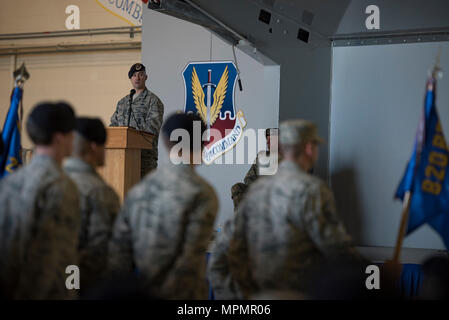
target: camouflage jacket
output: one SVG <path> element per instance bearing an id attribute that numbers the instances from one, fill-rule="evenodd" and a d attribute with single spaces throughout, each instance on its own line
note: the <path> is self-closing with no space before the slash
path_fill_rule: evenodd
<path id="1" fill-rule="evenodd" d="M 215 299 L 220 300 L 228 300 L 243 299 L 242 293 L 240 292 L 238 287 L 229 268 L 228 257 L 227 253 L 229 249 L 229 245 L 232 234 L 232 218 L 223 223 L 225 224 L 217 234 L 211 250 L 211 254 L 209 260 L 207 268 L 207 277 L 213 290 Z"/>
<path id="2" fill-rule="evenodd" d="M 175 165 L 169 164 L 148 175 L 128 193 L 124 204 L 115 224 L 109 250 L 109 269 L 116 274 L 128 274 L 136 270 L 139 275 L 143 277 L 152 289 L 157 288 L 163 297 L 171 299 L 207 299 L 206 272 L 206 252 L 209 240 L 213 231 L 213 226 L 218 207 L 218 200 L 212 187 L 206 182 L 188 165 Z"/>
<path id="3" fill-rule="evenodd" d="M 35 155 L 28 166 L 23 167 L 0 182 L 0 229 L 4 231 L 0 232 L 0 272 L 1 280 L 4 284 L 7 297 L 19 299 L 64 299 L 77 298 L 76 290 L 68 290 L 65 283 L 68 276 L 65 272 L 68 265 L 79 265 L 78 244 L 80 221 L 78 192 L 73 182 L 63 173 L 61 169 L 49 156 Z"/>
<path id="4" fill-rule="evenodd" d="M 233 200 L 234 204 L 234 208 L 236 209 L 251 184 L 255 182 L 259 177 L 260 158 L 263 153 L 268 156 L 270 153 L 266 151 L 260 151 L 257 155 L 255 160 L 246 174 L 244 178 L 243 183 L 237 183 L 232 186 L 231 191 L 231 196 Z"/>
<path id="5" fill-rule="evenodd" d="M 351 239 L 337 216 L 333 194 L 324 182 L 302 170 L 292 162 L 285 161 L 280 163 L 278 171 L 275 175 L 262 177 L 253 184 L 238 209 L 228 232 L 229 250 L 225 251 L 226 245 L 216 245 L 213 251 L 215 266 L 211 266 L 211 270 L 229 270 L 232 276 L 234 288 L 230 288 L 229 293 L 238 292 L 247 299 L 254 293 L 260 290 L 295 290 L 299 291 L 303 289 L 309 273 L 323 257 L 336 257 L 342 254 L 348 257 L 361 258 L 352 245 Z M 230 277 L 226 275 L 215 275 L 222 278 Z M 228 263 L 227 268 L 222 265 Z"/>
<path id="6" fill-rule="evenodd" d="M 157 159 L 158 138 L 163 120 L 164 106 L 160 99 L 156 95 L 146 88 L 143 92 L 132 101 L 132 111 L 130 119 L 130 126 L 138 130 L 144 131 L 155 135 L 155 139 L 153 139 L 153 149 L 148 156 L 155 155 Z M 116 109 L 111 118 L 110 126 L 114 127 L 121 126 L 127 126 L 128 120 L 128 112 L 130 105 L 130 96 L 129 94 L 118 101 Z"/>
<path id="7" fill-rule="evenodd" d="M 259 176 L 259 168 L 258 170 L 259 164 L 259 154 L 258 154 L 254 162 L 246 174 L 243 181 L 246 186 L 248 187 L 255 181 L 256 181 Z"/>
<path id="8" fill-rule="evenodd" d="M 81 278 L 81 289 L 89 288 L 97 282 L 102 276 L 106 270 L 108 243 L 112 233 L 113 224 L 120 207 L 119 198 L 115 191 L 109 186 L 104 181 L 92 166 L 77 158 L 73 157 L 66 160 L 63 167 L 65 171 L 76 184 L 80 195 L 81 226 L 79 237 L 80 266 Z"/>

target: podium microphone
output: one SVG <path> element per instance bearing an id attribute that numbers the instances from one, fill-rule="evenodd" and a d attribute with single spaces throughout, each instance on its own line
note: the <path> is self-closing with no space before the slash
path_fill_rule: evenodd
<path id="1" fill-rule="evenodd" d="M 131 114 L 132 110 L 132 105 L 133 97 L 136 92 L 136 90 L 135 89 L 131 89 L 130 92 L 130 99 L 128 114 L 127 127 L 129 127 Z"/>

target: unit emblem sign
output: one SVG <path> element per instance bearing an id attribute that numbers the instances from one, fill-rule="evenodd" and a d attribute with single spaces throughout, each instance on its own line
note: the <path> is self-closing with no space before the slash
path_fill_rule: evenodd
<path id="1" fill-rule="evenodd" d="M 234 102 L 234 97 L 237 75 L 237 71 L 233 62 L 220 62 L 194 62 L 187 65 L 183 72 L 183 77 L 185 85 L 185 103 L 184 112 L 198 114 L 206 126 L 216 132 L 220 132 L 220 135 L 212 133 L 209 140 L 206 144 L 202 156 L 203 160 L 206 164 L 210 164 L 216 159 L 236 145 L 242 136 L 246 121 L 243 113 L 240 109 L 237 113 Z"/>

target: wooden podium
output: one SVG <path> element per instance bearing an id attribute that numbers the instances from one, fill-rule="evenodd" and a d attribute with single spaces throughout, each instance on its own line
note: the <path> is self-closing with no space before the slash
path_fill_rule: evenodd
<path id="1" fill-rule="evenodd" d="M 154 135 L 126 127 L 107 127 L 107 139 L 105 147 L 105 165 L 97 170 L 99 173 L 108 184 L 112 186 L 119 196 L 122 203 L 127 192 L 130 188 L 141 180 L 141 149 L 152 149 L 152 143 Z"/>

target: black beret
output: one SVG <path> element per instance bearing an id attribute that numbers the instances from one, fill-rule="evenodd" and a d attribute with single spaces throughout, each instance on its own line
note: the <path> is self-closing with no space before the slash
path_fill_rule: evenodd
<path id="1" fill-rule="evenodd" d="M 62 102 L 55 103 L 47 102 L 43 102 L 34 107 L 29 116 L 27 121 L 31 121 L 33 125 L 50 134 L 57 132 L 67 133 L 74 130 L 76 121 L 75 114 L 73 109 L 68 103 Z"/>
<path id="2" fill-rule="evenodd" d="M 83 136 L 83 137 L 89 141 L 94 142 L 101 145 L 105 144 L 106 140 L 106 131 L 103 123 L 100 118 L 96 118 L 78 117 L 76 123 L 76 132 Z"/>
<path id="3" fill-rule="evenodd" d="M 146 70 L 144 65 L 140 63 L 135 63 L 137 64 L 132 65 L 128 73 L 128 77 L 131 78 L 135 72 L 144 71 Z"/>

